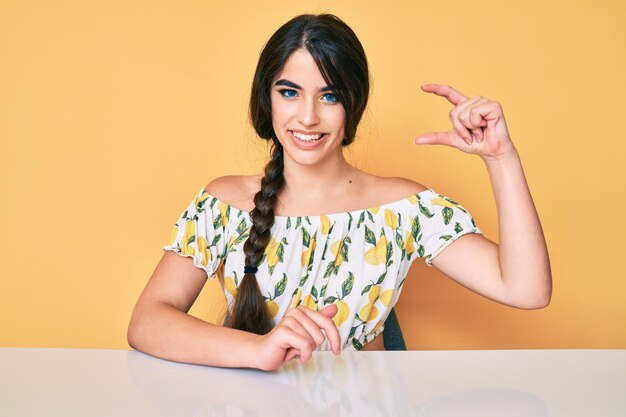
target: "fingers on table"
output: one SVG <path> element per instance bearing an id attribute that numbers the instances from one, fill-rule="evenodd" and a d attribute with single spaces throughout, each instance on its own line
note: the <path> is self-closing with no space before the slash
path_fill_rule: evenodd
<path id="1" fill-rule="evenodd" d="M 337 355 L 340 351 L 340 336 L 337 328 L 331 318 L 319 312 L 300 305 L 299 307 L 289 310 L 286 314 L 284 320 L 286 325 L 300 336 L 308 338 L 314 345 L 314 349 L 328 339 L 332 350 Z"/>
<path id="2" fill-rule="evenodd" d="M 341 346 L 341 341 L 338 329 L 331 317 L 328 316 L 318 311 L 313 310 L 303 306 L 297 308 L 306 315 L 314 323 L 313 326 L 317 331 L 323 330 L 326 338 L 328 339 L 332 350 L 335 354 L 339 354 Z"/>
<path id="3" fill-rule="evenodd" d="M 281 329 L 284 340 L 284 347 L 287 348 L 287 353 L 284 360 L 287 361 L 296 356 L 300 356 L 301 362 L 308 360 L 311 356 L 317 345 L 313 338 L 297 319 L 290 317 L 285 317 L 281 323 Z M 297 351 L 288 352 L 294 347 Z"/>

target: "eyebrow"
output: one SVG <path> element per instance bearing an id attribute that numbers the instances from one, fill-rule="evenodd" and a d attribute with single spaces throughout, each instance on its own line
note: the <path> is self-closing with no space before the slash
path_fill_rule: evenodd
<path id="1" fill-rule="evenodd" d="M 279 85 L 286 86 L 296 89 L 303 90 L 303 88 L 295 83 L 286 79 L 279 79 L 281 80 L 276 81 L 274 85 L 277 86 Z M 325 92 L 332 91 L 332 89 L 330 86 L 326 86 L 319 89 L 319 92 Z"/>

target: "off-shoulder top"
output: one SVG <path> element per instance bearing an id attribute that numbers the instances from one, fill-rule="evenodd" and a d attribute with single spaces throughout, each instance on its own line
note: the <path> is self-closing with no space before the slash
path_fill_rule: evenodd
<path id="1" fill-rule="evenodd" d="M 453 241 L 468 233 L 483 234 L 468 211 L 458 203 L 432 189 L 427 189 L 402 199 L 371 208 L 324 215 L 304 216 L 275 216 L 270 239 L 256 273 L 256 278 L 274 323 L 278 323 L 289 309 L 302 305 L 318 310 L 332 303 L 339 307 L 333 319 L 340 333 L 342 349 L 359 350 L 381 332 L 390 310 L 397 302 L 410 266 L 415 259 L 423 258 L 428 266 L 432 266 L 431 261 Z M 224 263 L 224 294 L 230 311 L 243 274 L 245 258 L 243 246 L 248 237 L 252 223 L 250 213 L 236 208 L 201 189 L 177 220 L 172 231 L 170 242 L 162 249 L 174 251 L 182 256 L 192 257 L 195 266 L 206 271 L 208 278 L 213 278 L 218 268 Z M 331 350 L 327 339 L 317 350 Z"/>

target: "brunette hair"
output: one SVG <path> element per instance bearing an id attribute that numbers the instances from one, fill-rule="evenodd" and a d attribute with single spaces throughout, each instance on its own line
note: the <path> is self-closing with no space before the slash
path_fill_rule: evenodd
<path id="1" fill-rule="evenodd" d="M 289 56 L 297 49 L 304 48 L 311 54 L 324 79 L 345 110 L 345 137 L 342 141 L 342 146 L 346 146 L 353 142 L 358 125 L 366 106 L 369 93 L 369 76 L 367 60 L 362 45 L 350 27 L 333 14 L 304 14 L 295 17 L 284 24 L 271 36 L 261 52 L 253 80 L 249 109 L 250 121 L 259 137 L 266 140 L 272 140 L 271 159 L 265 168 L 260 191 L 254 195 L 255 208 L 251 212 L 252 224 L 248 238 L 244 244 L 245 262 L 246 266 L 259 266 L 265 258 L 264 251 L 270 239 L 270 230 L 274 223 L 274 209 L 278 193 L 284 185 L 283 168 L 283 149 L 277 138 L 272 125 L 271 100 L 271 83 L 283 67 Z M 254 273 L 246 272 L 243 277 L 236 294 L 229 327 L 262 335 L 268 333 L 273 327 L 272 317 L 262 295 Z"/>

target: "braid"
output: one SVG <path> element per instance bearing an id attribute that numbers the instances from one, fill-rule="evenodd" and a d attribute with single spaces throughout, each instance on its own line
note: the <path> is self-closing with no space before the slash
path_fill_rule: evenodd
<path id="1" fill-rule="evenodd" d="M 275 140 L 272 155 L 272 160 L 265 166 L 265 174 L 261 181 L 261 189 L 254 197 L 255 208 L 251 211 L 252 226 L 243 248 L 245 255 L 245 265 L 252 266 L 258 266 L 262 261 L 265 249 L 271 238 L 270 230 L 274 223 L 274 207 L 276 203 L 278 192 L 284 187 L 283 164 L 283 147 Z M 249 272 L 244 275 L 236 294 L 230 323 L 230 327 L 262 335 L 268 333 L 273 327 L 272 317 L 262 296 L 255 274 Z"/>

